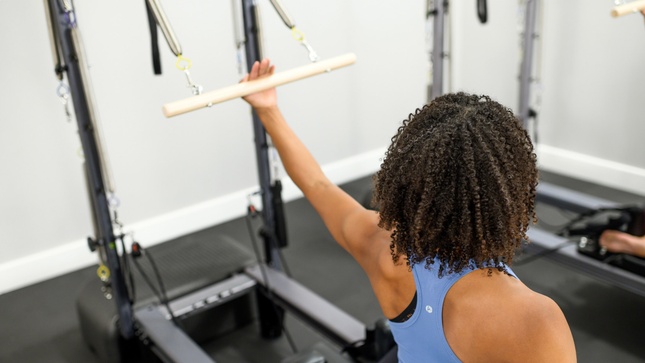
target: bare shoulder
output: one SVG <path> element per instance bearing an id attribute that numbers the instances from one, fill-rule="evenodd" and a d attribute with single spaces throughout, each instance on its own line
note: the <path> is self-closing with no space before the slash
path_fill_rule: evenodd
<path id="1" fill-rule="evenodd" d="M 464 362 L 488 362 L 492 361 L 525 362 L 576 362 L 576 356 L 574 342 L 567 322 L 560 308 L 552 299 L 531 290 L 515 278 L 496 271 L 492 276 L 483 271 L 476 271 L 467 275 L 455 284 L 448 294 L 444 306 L 444 332 L 449 344 L 457 356 Z"/>
<path id="2" fill-rule="evenodd" d="M 518 327 L 518 333 L 523 334 L 526 338 L 531 348 L 526 349 L 531 352 L 531 359 L 524 360 L 527 362 L 576 362 L 576 357 L 575 346 L 569 326 L 563 313 L 559 306 L 551 298 L 532 291 L 527 298 L 516 300 L 516 305 L 523 304 L 526 306 L 525 310 L 516 313 L 524 323 Z"/>

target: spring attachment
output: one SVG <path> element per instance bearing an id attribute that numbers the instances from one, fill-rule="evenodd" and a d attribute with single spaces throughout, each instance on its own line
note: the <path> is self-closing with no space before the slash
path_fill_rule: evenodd
<path id="1" fill-rule="evenodd" d="M 311 45 L 306 41 L 305 34 L 300 30 L 294 26 L 291 28 L 292 32 L 292 37 L 302 45 L 307 51 L 311 62 L 316 62 L 319 58 L 318 54 L 315 51 Z"/>
<path id="2" fill-rule="evenodd" d="M 192 62 L 189 58 L 182 56 L 184 55 L 179 55 L 176 64 L 176 68 L 184 72 L 187 82 L 187 87 L 189 87 L 194 95 L 200 95 L 204 89 L 201 85 L 194 83 L 190 74 L 189 70 L 192 66 Z"/>

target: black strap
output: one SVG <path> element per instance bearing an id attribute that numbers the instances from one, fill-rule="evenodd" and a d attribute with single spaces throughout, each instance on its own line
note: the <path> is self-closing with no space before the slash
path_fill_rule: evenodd
<path id="1" fill-rule="evenodd" d="M 487 5 L 487 1 L 485 0 L 477 0 L 477 9 L 478 17 L 481 23 L 483 24 L 487 22 L 488 16 Z"/>
<path id="2" fill-rule="evenodd" d="M 411 302 L 398 316 L 392 319 L 389 320 L 397 323 L 401 323 L 407 321 L 413 314 L 416 308 L 417 302 L 417 294 L 416 291 Z"/>
<path id="3" fill-rule="evenodd" d="M 154 74 L 158 75 L 162 74 L 161 68 L 159 48 L 158 43 L 158 39 L 157 24 L 153 13 L 147 1 L 145 1 L 147 13 L 150 32 L 151 40 L 152 59 L 153 63 Z"/>

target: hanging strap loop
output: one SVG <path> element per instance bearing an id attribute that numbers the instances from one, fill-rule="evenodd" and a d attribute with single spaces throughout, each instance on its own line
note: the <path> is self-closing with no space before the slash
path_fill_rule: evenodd
<path id="1" fill-rule="evenodd" d="M 148 23 L 150 32 L 151 42 L 151 47 L 153 67 L 154 74 L 157 75 L 163 74 L 162 73 L 160 58 L 160 54 L 158 40 L 158 29 L 154 14 L 151 8 L 149 2 L 145 1 L 147 17 L 148 17 Z"/>

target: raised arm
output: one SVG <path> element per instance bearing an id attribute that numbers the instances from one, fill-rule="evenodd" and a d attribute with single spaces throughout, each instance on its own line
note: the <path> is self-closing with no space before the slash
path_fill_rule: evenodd
<path id="1" fill-rule="evenodd" d="M 371 243 L 376 237 L 384 232 L 378 226 L 378 213 L 368 210 L 341 189 L 332 183 L 325 175 L 317 162 L 286 122 L 277 105 L 277 98 L 275 88 L 267 90 L 243 97 L 255 109 L 279 154 L 289 176 L 300 189 L 322 218 L 335 240 L 355 258 L 365 270 L 369 269 L 381 251 L 382 246 Z M 242 81 L 246 81 L 270 76 L 274 72 L 274 68 L 266 58 L 260 63 L 256 62 L 253 66 L 251 71 Z"/>

